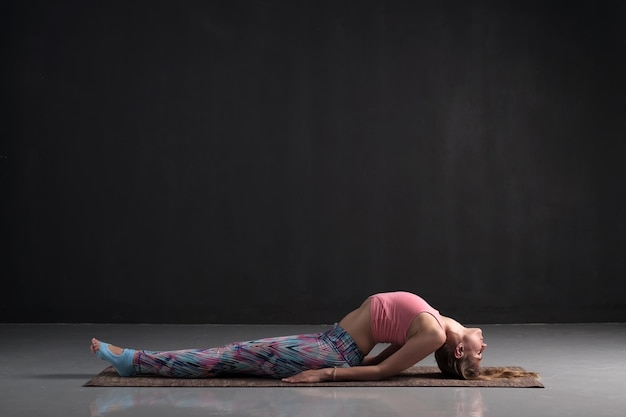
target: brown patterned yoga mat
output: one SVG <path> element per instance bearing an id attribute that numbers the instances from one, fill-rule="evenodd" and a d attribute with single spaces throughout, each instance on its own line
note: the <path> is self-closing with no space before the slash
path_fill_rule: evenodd
<path id="1" fill-rule="evenodd" d="M 475 380 L 471 381 L 446 378 L 436 367 L 426 366 L 415 366 L 394 377 L 380 381 L 327 382 L 310 384 L 289 384 L 276 379 L 238 376 L 213 378 L 191 379 L 172 378 L 149 376 L 119 377 L 113 367 L 109 367 L 83 385 L 86 387 L 306 387 L 310 386 L 319 387 L 325 386 L 330 387 L 476 387 L 541 388 L 545 387 L 534 377 L 505 378 L 488 381 Z M 508 368 L 523 370 L 519 367 L 510 367 Z"/>

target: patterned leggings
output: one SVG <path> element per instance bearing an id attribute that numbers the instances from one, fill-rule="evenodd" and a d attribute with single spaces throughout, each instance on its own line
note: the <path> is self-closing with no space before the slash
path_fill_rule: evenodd
<path id="1" fill-rule="evenodd" d="M 362 361 L 364 356 L 348 333 L 336 323 L 333 328 L 325 332 L 263 339 L 253 341 L 233 343 L 217 348 L 154 352 L 155 351 L 136 351 L 133 363 L 136 373 L 182 378 L 203 378 L 231 374 L 243 374 L 277 378 L 282 378 L 294 375 L 304 370 L 331 367 L 358 366 Z"/>

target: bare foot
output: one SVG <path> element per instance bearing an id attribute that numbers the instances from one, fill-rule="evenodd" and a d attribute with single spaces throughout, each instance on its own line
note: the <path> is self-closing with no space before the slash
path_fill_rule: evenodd
<path id="1" fill-rule="evenodd" d="M 97 338 L 92 338 L 90 348 L 93 353 L 97 353 L 100 349 L 100 342 Z M 116 355 L 121 355 L 124 351 L 125 349 L 109 344 L 108 343 L 108 348 L 110 352 Z"/>

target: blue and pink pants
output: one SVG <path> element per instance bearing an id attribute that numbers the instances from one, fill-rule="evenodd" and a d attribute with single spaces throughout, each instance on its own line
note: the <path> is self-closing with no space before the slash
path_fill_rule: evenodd
<path id="1" fill-rule="evenodd" d="M 135 351 L 133 365 L 137 374 L 184 378 L 202 378 L 233 374 L 242 374 L 276 378 L 288 377 L 305 370 L 337 367 L 358 366 L 362 361 L 364 356 L 350 335 L 336 323 L 330 330 L 318 333 L 269 338 L 251 341 L 232 343 L 221 347 L 205 349 L 194 349 L 171 351 Z"/>

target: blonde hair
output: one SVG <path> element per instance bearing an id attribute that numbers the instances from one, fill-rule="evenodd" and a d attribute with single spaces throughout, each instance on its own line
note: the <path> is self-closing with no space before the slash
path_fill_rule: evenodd
<path id="1" fill-rule="evenodd" d="M 460 358 L 456 358 L 454 354 L 454 348 L 446 343 L 435 352 L 435 358 L 438 366 L 442 373 L 454 378 L 468 380 L 492 380 L 500 378 L 539 377 L 537 373 L 503 367 L 480 368 L 470 357 L 465 355 Z"/>

